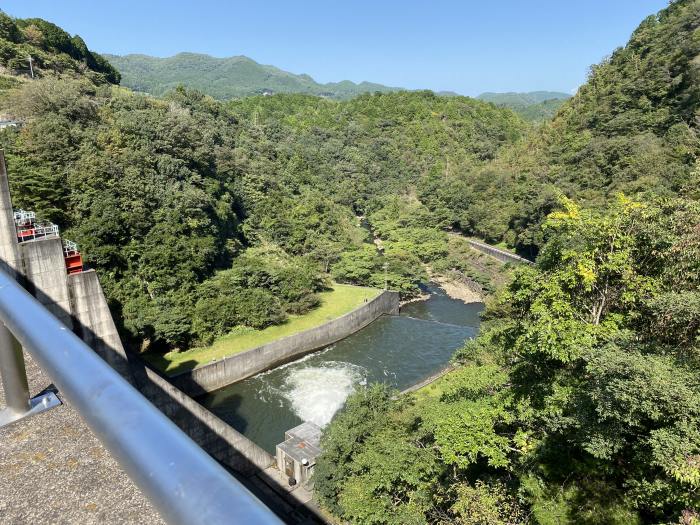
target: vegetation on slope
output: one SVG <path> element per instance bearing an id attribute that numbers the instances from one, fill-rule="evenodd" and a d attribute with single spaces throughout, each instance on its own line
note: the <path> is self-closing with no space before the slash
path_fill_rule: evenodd
<path id="1" fill-rule="evenodd" d="M 429 93 L 397 93 L 361 96 L 345 103 L 298 95 L 255 97 L 226 104 L 181 88 L 160 99 L 141 96 L 120 88 L 94 85 L 85 81 L 49 78 L 23 84 L 6 95 L 3 107 L 28 121 L 21 130 L 8 129 L 0 134 L 0 143 L 6 150 L 15 204 L 37 211 L 42 216 L 59 224 L 82 248 L 88 263 L 97 268 L 126 340 L 134 346 L 162 351 L 206 344 L 210 338 L 242 325 L 262 328 L 314 307 L 314 301 L 289 300 L 284 289 L 297 286 L 299 295 L 313 297 L 328 273 L 352 284 L 383 286 L 385 273 L 391 286 L 410 296 L 426 276 L 419 261 L 426 262 L 422 249 L 429 238 L 447 244 L 438 232 L 447 222 L 419 207 L 411 242 L 398 242 L 384 254 L 379 254 L 357 216 L 370 214 L 392 204 L 394 194 L 408 211 L 414 184 L 432 170 L 474 167 L 494 158 L 499 148 L 517 139 L 526 128 L 512 112 L 465 98 L 441 98 Z M 266 280 L 237 280 L 218 274 L 240 265 L 262 266 L 245 256 L 250 247 L 267 247 L 289 261 L 276 288 L 266 289 Z M 371 272 L 341 275 L 333 267 L 370 249 Z M 223 310 L 219 295 L 247 289 L 239 306 Z"/>
<path id="2" fill-rule="evenodd" d="M 162 355 L 153 353 L 143 355 L 153 365 L 165 372 L 174 374 L 220 358 L 239 353 L 294 334 L 320 326 L 349 312 L 363 305 L 366 301 L 374 298 L 380 293 L 380 289 L 353 286 L 333 283 L 330 289 L 317 293 L 318 306 L 312 310 L 300 315 L 290 315 L 284 323 L 258 330 L 245 326 L 240 326 L 231 332 L 217 339 L 208 347 L 194 348 L 184 352 L 173 352 Z M 226 303 L 233 298 L 229 294 L 224 297 Z"/>
<path id="3" fill-rule="evenodd" d="M 553 213 L 545 224 L 549 237 L 535 267 L 522 266 L 505 290 L 488 306 L 481 335 L 456 355 L 460 367 L 413 397 L 395 399 L 386 388 L 375 386 L 354 394 L 324 433 L 322 444 L 324 452 L 316 468 L 316 492 L 325 506 L 338 516 L 354 523 L 400 524 L 419 523 L 511 524 L 531 522 L 545 524 L 580 523 L 694 523 L 700 503 L 700 384 L 698 376 L 700 349 L 700 234 L 700 205 L 680 199 L 644 204 L 622 198 L 605 210 L 586 212 L 567 200 L 566 211 Z"/>
<path id="4" fill-rule="evenodd" d="M 0 67 L 6 74 L 30 77 L 32 73 L 35 77 L 52 76 L 68 76 L 86 78 L 96 84 L 109 83 L 119 83 L 120 75 L 102 56 L 89 50 L 81 37 L 77 35 L 71 36 L 56 25 L 39 18 L 15 19 L 0 11 Z M 3 84 L 12 83 L 7 76 L 3 76 Z M 30 70 L 29 57 L 31 57 L 32 63 Z"/>
<path id="5" fill-rule="evenodd" d="M 88 78 L 11 82 L 2 107 L 27 121 L 25 127 L 0 132 L 0 144 L 6 149 L 15 201 L 59 223 L 82 247 L 90 264 L 96 267 L 130 344 L 161 351 L 208 344 L 213 338 L 247 327 L 266 329 L 316 308 L 331 276 L 347 283 L 391 286 L 409 297 L 426 277 L 425 267 L 468 273 L 474 265 L 445 230 L 501 241 L 532 257 L 539 254 L 537 267 L 521 269 L 488 309 L 484 334 L 456 356 L 461 366 L 426 395 L 396 400 L 381 386 L 360 392 L 328 428 L 316 483 L 322 502 L 340 517 L 360 523 L 662 523 L 697 520 L 700 441 L 698 398 L 700 214 L 699 207 L 700 0 L 677 0 L 658 15 L 644 20 L 627 45 L 593 68 L 588 83 L 560 109 L 553 121 L 532 129 L 510 110 L 463 97 L 439 97 L 429 92 L 372 94 L 341 102 L 307 95 L 278 95 L 221 102 L 181 87 L 160 98 L 147 97 Z"/>
<path id="6" fill-rule="evenodd" d="M 698 36 L 700 9 L 697 0 L 674 1 L 657 16 L 650 16 L 635 30 L 628 44 L 591 69 L 588 81 L 573 98 L 568 100 L 551 123 L 546 123 L 519 147 L 502 151 L 497 160 L 479 173 L 473 173 L 463 190 L 441 181 L 436 184 L 435 191 L 440 195 L 434 207 L 443 204 L 460 211 L 459 225 L 491 241 L 505 240 L 522 254 L 534 256 L 543 241 L 539 227 L 544 217 L 557 206 L 557 194 L 562 193 L 594 207 L 603 206 L 617 191 L 644 199 L 654 195 L 673 196 L 693 188 L 693 175 L 700 148 L 698 136 L 698 109 L 700 97 L 700 40 Z M 450 203 L 467 199 L 478 191 L 487 202 L 500 202 L 498 209 L 485 209 L 486 205 L 456 206 Z M 488 211 L 489 220 L 482 219 Z"/>
<path id="7" fill-rule="evenodd" d="M 677 0 L 661 13 L 642 22 L 627 46 L 593 69 L 589 81 L 553 120 L 514 147 L 501 149 L 493 162 L 475 169 L 461 194 L 441 182 L 419 195 L 432 213 L 459 212 L 459 225 L 540 254 L 534 267 L 521 267 L 502 292 L 487 306 L 481 335 L 455 355 L 458 368 L 421 393 L 397 399 L 386 388 L 374 386 L 356 393 L 323 434 L 323 454 L 316 469 L 316 492 L 325 506 L 340 518 L 357 523 L 571 524 L 697 523 L 700 518 L 700 381 L 700 236 L 698 116 L 700 112 L 698 72 L 700 1 Z M 481 209 L 465 198 L 477 190 L 500 205 Z M 575 196 L 582 206 L 561 194 Z"/>
<path id="8" fill-rule="evenodd" d="M 324 84 L 317 83 L 308 75 L 287 72 L 273 66 L 260 64 L 245 56 L 218 58 L 203 54 L 191 53 L 180 53 L 172 57 L 162 58 L 135 54 L 122 56 L 106 55 L 107 59 L 118 69 L 122 76 L 122 84 L 135 90 L 149 93 L 160 96 L 181 85 L 191 89 L 196 89 L 217 99 L 223 100 L 267 93 L 303 93 L 338 99 L 347 99 L 363 93 L 396 91 L 400 89 L 369 82 L 354 83 L 348 80 Z"/>

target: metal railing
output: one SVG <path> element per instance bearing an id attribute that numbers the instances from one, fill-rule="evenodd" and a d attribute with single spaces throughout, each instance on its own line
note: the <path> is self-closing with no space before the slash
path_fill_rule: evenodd
<path id="1" fill-rule="evenodd" d="M 0 365 L 7 407 L 5 410 L 20 416 L 33 410 L 29 397 L 21 345 L 51 378 L 59 389 L 113 456 L 168 523 L 187 524 L 280 524 L 279 519 L 238 481 L 200 448 L 145 398 L 5 272 L 0 270 Z"/>

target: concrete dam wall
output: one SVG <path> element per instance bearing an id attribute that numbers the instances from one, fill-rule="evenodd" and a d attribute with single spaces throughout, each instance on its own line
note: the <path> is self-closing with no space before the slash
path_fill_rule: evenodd
<path id="1" fill-rule="evenodd" d="M 176 388 L 154 371 L 144 365 L 139 369 L 132 367 L 135 380 L 138 388 L 142 393 L 195 442 L 217 460 L 238 473 L 249 476 L 269 467 L 275 463 L 273 456 L 252 441 L 248 439 L 190 397 Z"/>
<path id="2" fill-rule="evenodd" d="M 399 310 L 399 296 L 398 292 L 384 291 L 374 299 L 352 311 L 319 327 L 313 328 L 225 358 L 220 360 L 171 377 L 171 382 L 181 390 L 193 396 L 204 394 L 231 384 L 341 340 L 364 327 L 382 315 L 396 315 Z"/>
<path id="3" fill-rule="evenodd" d="M 43 305 L 134 386 L 200 446 L 218 460 L 235 471 L 247 475 L 265 469 L 274 463 L 272 456 L 145 366 L 139 358 L 126 354 L 96 272 L 92 270 L 69 274 L 67 270 L 62 239 L 57 235 L 22 242 L 18 240 L 4 157 L 0 149 L 0 268 L 10 273 Z"/>

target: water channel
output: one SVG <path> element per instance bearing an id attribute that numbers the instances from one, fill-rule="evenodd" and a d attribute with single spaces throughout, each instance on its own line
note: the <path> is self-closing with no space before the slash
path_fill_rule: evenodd
<path id="1" fill-rule="evenodd" d="M 306 420 L 325 426 L 356 386 L 376 382 L 383 382 L 399 389 L 408 388 L 444 368 L 455 350 L 461 347 L 465 340 L 475 336 L 479 326 L 479 314 L 483 308 L 483 303 L 467 304 L 450 298 L 439 288 L 430 286 L 425 289 L 430 295 L 429 299 L 402 306 L 400 316 L 383 316 L 368 326 L 342 341 L 290 363 L 211 393 L 199 400 L 202 404 L 246 436 L 273 454 L 277 443 L 283 441 L 285 431 Z"/>

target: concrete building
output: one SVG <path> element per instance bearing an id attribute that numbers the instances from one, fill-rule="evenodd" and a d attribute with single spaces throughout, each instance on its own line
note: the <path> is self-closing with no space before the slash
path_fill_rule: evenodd
<path id="1" fill-rule="evenodd" d="M 322 429 L 312 422 L 306 422 L 285 432 L 285 441 L 277 445 L 276 452 L 277 467 L 288 479 L 290 485 L 304 484 L 309 481 L 313 473 L 317 457 L 321 454 L 320 442 Z"/>

